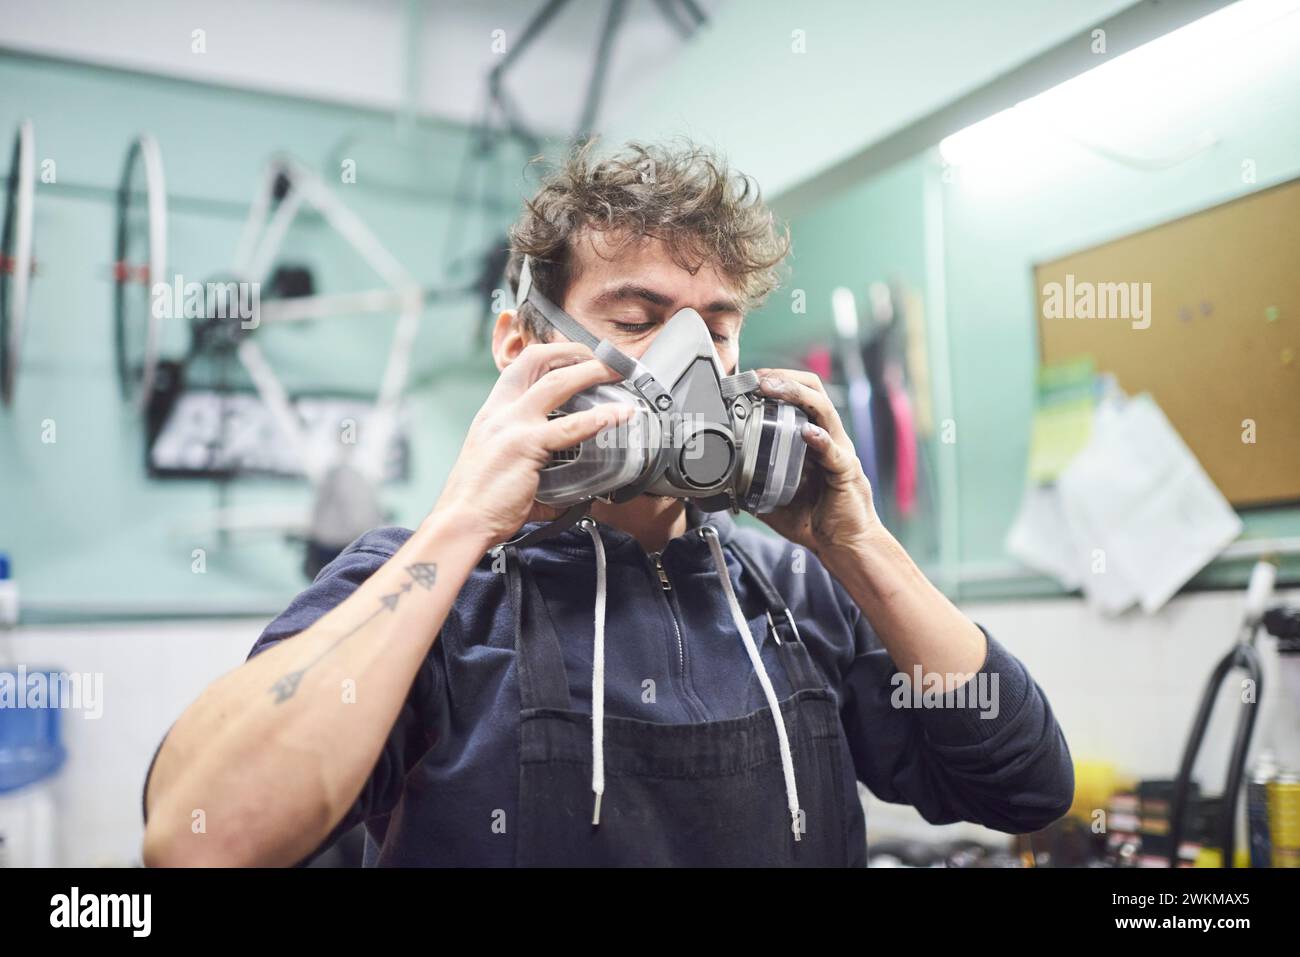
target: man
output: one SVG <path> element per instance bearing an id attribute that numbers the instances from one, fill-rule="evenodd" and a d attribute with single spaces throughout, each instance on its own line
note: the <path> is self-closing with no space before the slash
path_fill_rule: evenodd
<path id="1" fill-rule="evenodd" d="M 552 455 L 625 420 L 626 410 L 610 404 L 556 419 L 547 415 L 583 389 L 620 380 L 585 347 L 553 335 L 530 301 L 497 317 L 492 346 L 501 377 L 473 422 L 441 496 L 418 529 L 377 528 L 351 544 L 262 634 L 245 664 L 213 683 L 175 723 L 157 752 L 146 785 L 146 864 L 294 864 L 364 821 L 376 863 L 399 865 L 631 864 L 864 864 L 867 844 L 856 780 L 887 801 L 913 803 L 930 822 L 969 820 L 1011 833 L 1040 829 L 1063 814 L 1072 800 L 1073 774 L 1067 746 L 1043 694 L 1020 663 L 933 587 L 876 518 L 868 483 L 840 419 L 815 375 L 762 369 L 764 393 L 802 406 L 810 419 L 805 480 L 794 502 L 762 518 L 780 535 L 765 534 L 681 499 L 643 495 L 623 504 L 593 503 L 590 522 L 523 548 L 493 549 L 559 513 L 535 503 L 539 472 Z M 534 287 L 596 336 L 639 358 L 672 315 L 688 307 L 703 317 L 726 373 L 736 372 L 743 315 L 771 291 L 787 245 L 752 185 L 703 149 L 629 146 L 603 159 L 590 148 L 577 150 L 546 180 L 512 232 L 511 284 L 528 256 Z M 919 673 L 945 692 L 917 708 L 907 681 Z"/>

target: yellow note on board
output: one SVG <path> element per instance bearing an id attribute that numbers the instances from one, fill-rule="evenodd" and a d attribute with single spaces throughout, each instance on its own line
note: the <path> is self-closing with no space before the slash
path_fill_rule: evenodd
<path id="1" fill-rule="evenodd" d="M 1094 407 L 1093 399 L 1089 396 L 1060 402 L 1041 408 L 1035 413 L 1032 425 L 1029 464 L 1030 479 L 1035 482 L 1045 483 L 1054 481 L 1078 452 L 1086 446 L 1091 436 Z"/>
<path id="2" fill-rule="evenodd" d="M 1092 434 L 1096 378 L 1095 361 L 1089 356 L 1081 356 L 1065 362 L 1043 366 L 1038 371 L 1036 408 L 1032 420 L 1029 457 L 1029 477 L 1032 482 L 1043 484 L 1053 483 L 1075 455 L 1086 446 Z"/>

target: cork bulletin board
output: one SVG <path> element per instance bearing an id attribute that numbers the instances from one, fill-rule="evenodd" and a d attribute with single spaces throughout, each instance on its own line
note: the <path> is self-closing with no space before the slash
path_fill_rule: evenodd
<path id="1" fill-rule="evenodd" d="M 1299 178 L 1102 245 L 1034 266 L 1042 362 L 1057 363 L 1086 355 L 1094 357 L 1098 371 L 1112 372 L 1129 395 L 1149 391 L 1230 503 L 1241 507 L 1300 502 L 1300 182 Z M 1243 442 L 1243 420 L 1254 420 L 1254 443 Z M 1140 315 L 1141 298 L 1145 283 L 1150 283 L 1145 316 Z M 1129 304 L 1115 287 L 1126 283 Z"/>

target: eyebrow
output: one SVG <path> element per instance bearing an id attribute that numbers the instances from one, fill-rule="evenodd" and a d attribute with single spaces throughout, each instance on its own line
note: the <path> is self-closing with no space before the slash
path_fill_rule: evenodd
<path id="1" fill-rule="evenodd" d="M 635 282 L 627 282 L 607 289 L 598 294 L 592 301 L 592 305 L 598 308 L 620 302 L 631 300 L 640 300 L 661 308 L 669 308 L 675 300 L 663 293 Z M 700 311 L 707 313 L 731 313 L 742 314 L 739 305 L 733 300 L 724 298 L 712 301 Z"/>

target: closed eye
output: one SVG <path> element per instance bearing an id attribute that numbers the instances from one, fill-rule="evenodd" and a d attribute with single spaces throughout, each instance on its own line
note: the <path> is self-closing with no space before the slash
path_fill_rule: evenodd
<path id="1" fill-rule="evenodd" d="M 659 324 L 654 322 L 634 323 L 613 322 L 613 324 L 619 331 L 634 335 L 648 331 Z M 730 336 L 709 331 L 715 343 L 724 344 L 730 342 Z"/>

